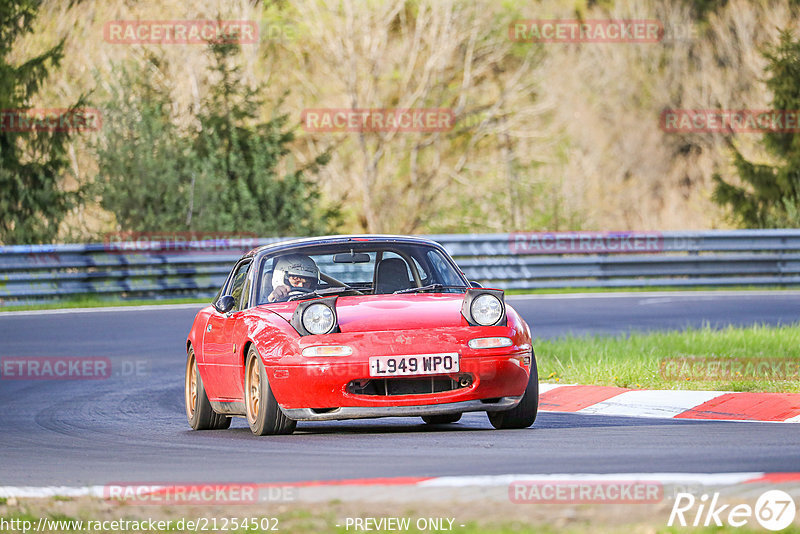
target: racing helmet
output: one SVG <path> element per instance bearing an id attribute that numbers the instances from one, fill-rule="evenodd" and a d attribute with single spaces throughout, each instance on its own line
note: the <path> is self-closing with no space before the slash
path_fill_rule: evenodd
<path id="1" fill-rule="evenodd" d="M 319 281 L 319 269 L 314 261 L 310 257 L 300 254 L 289 254 L 278 258 L 275 263 L 272 280 L 273 289 L 281 285 L 291 286 L 289 280 L 289 276 L 291 275 L 304 277 L 311 280 L 311 284 L 309 287 L 312 291 L 317 288 Z"/>

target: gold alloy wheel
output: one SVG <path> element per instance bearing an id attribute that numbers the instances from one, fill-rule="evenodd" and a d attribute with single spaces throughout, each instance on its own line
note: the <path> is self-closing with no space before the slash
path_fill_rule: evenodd
<path id="1" fill-rule="evenodd" d="M 249 359 L 248 377 L 247 406 L 248 408 L 247 413 L 250 423 L 255 422 L 258 416 L 260 407 L 260 371 L 258 363 L 258 357 L 254 357 Z"/>
<path id="2" fill-rule="evenodd" d="M 188 418 L 191 419 L 194 417 L 197 399 L 197 378 L 194 351 L 190 349 L 190 356 L 187 363 L 185 387 L 185 392 L 186 410 Z"/>

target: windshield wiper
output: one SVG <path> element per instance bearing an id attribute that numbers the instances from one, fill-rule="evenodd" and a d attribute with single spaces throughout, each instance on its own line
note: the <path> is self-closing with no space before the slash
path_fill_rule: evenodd
<path id="1" fill-rule="evenodd" d="M 312 298 L 323 297 L 342 294 L 348 292 L 353 292 L 359 295 L 363 295 L 363 292 L 351 286 L 338 286 L 292 296 L 287 299 L 287 301 L 291 301 L 302 300 Z"/>
<path id="2" fill-rule="evenodd" d="M 445 285 L 438 283 L 428 285 L 401 290 L 395 291 L 394 294 L 399 294 L 410 293 L 442 289 L 459 289 L 463 291 L 467 290 L 466 286 L 457 286 Z"/>

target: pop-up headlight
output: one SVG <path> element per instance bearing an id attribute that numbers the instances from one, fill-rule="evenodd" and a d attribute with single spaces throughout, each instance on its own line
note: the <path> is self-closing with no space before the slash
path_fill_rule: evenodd
<path id="1" fill-rule="evenodd" d="M 506 318 L 504 298 L 504 292 L 501 290 L 496 290 L 480 288 L 468 288 L 462 306 L 462 314 L 471 326 L 489 326 L 506 325 Z"/>
<path id="2" fill-rule="evenodd" d="M 338 331 L 338 322 L 335 305 L 337 297 L 331 297 L 300 302 L 295 310 L 290 323 L 300 335 L 318 335 L 332 333 Z"/>

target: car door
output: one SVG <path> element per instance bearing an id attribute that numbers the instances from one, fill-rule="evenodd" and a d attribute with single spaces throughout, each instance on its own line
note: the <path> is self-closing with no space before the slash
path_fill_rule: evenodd
<path id="1" fill-rule="evenodd" d="M 234 308 L 224 315 L 214 309 L 207 323 L 203 341 L 204 347 L 203 364 L 208 372 L 203 375 L 210 377 L 205 384 L 210 400 L 241 400 L 243 393 L 240 377 L 241 373 L 241 364 L 236 354 L 235 339 L 236 325 L 241 322 L 243 314 L 249 303 L 250 283 L 250 268 L 252 261 L 248 259 L 242 261 L 235 266 L 221 295 L 233 295 L 235 303 Z"/>

